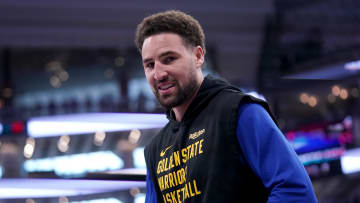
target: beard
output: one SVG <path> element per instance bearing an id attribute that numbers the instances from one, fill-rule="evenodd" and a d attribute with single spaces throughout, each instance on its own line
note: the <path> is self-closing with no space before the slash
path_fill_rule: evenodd
<path id="1" fill-rule="evenodd" d="M 197 89 L 197 82 L 196 78 L 195 73 L 190 73 L 188 76 L 189 79 L 187 83 L 182 86 L 181 86 L 177 80 L 171 80 L 171 82 L 174 82 L 175 90 L 172 94 L 168 95 L 160 95 L 160 94 L 157 88 L 155 88 L 155 95 L 157 98 L 159 102 L 163 107 L 168 109 L 179 106 L 189 100 L 195 93 Z"/>

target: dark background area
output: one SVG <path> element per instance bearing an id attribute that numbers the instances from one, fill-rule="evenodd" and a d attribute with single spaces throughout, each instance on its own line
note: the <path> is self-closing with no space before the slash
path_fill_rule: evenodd
<path id="1" fill-rule="evenodd" d="M 345 148 L 350 149 L 360 146 L 359 118 L 359 76 L 360 62 L 351 71 L 346 64 L 360 60 L 360 2 L 356 0 L 279 0 L 237 1 L 233 0 L 217 1 L 199 1 L 178 3 L 170 1 L 122 1 L 108 0 L 104 1 L 86 0 L 73 1 L 17 0 L 0 0 L 0 122 L 3 126 L 3 135 L 0 135 L 0 165 L 4 171 L 3 178 L 12 177 L 29 177 L 21 168 L 21 163 L 28 159 L 21 154 L 29 136 L 24 128 L 27 121 L 33 117 L 62 115 L 78 113 L 111 112 L 158 113 L 163 112 L 146 83 L 141 62 L 141 58 L 134 45 L 134 37 L 136 26 L 145 16 L 160 11 L 171 9 L 178 9 L 193 15 L 202 25 L 205 31 L 207 51 L 204 72 L 218 75 L 247 91 L 255 91 L 264 96 L 269 103 L 278 121 L 279 126 L 284 133 L 318 125 L 341 122 L 346 118 L 352 118 L 352 141 Z M 360 183 L 358 174 L 348 175 L 341 174 L 339 162 L 329 162 L 334 172 L 320 178 L 312 177 L 313 184 L 320 203 L 337 202 L 355 203 L 360 202 L 359 190 Z M 32 159 L 104 150 L 114 151 L 126 160 L 129 155 L 126 146 L 115 144 L 122 140 L 127 140 L 128 132 L 120 132 L 108 135 L 106 142 L 100 147 L 92 144 L 93 135 L 84 135 L 74 138 L 67 153 L 57 150 L 58 137 L 40 138 Z M 84 197 L 84 199 L 113 196 L 125 202 L 133 202 L 134 191 L 117 192 Z M 137 146 L 144 146 L 152 136 L 156 134 L 156 130 L 142 131 L 147 137 L 142 136 Z M 22 199 L 17 201 L 58 202 L 58 198 L 51 199 Z M 4 128 L 19 121 L 18 133 Z M 124 168 L 131 168 L 133 164 L 130 159 Z M 144 192 L 146 188 L 140 188 L 137 193 Z"/>

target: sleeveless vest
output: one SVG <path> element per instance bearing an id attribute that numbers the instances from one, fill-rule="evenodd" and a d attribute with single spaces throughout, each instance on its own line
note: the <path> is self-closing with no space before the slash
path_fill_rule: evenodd
<path id="1" fill-rule="evenodd" d="M 159 202 L 174 203 L 186 202 L 201 203 L 219 202 L 223 203 L 240 202 L 266 202 L 269 194 L 259 178 L 252 171 L 246 160 L 236 137 L 238 110 L 240 105 L 245 102 L 252 102 L 261 104 L 271 115 L 268 105 L 263 101 L 244 94 L 238 89 L 221 80 L 208 76 L 204 80 L 197 95 L 187 110 L 181 122 L 176 121 L 171 111 L 167 112 L 169 122 L 150 143 L 145 149 L 145 157 L 148 171 L 154 184 Z"/>

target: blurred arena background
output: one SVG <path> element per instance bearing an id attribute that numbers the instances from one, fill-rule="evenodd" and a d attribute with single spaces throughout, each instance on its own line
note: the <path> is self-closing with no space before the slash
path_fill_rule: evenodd
<path id="1" fill-rule="evenodd" d="M 14 0 L 0 0 L 0 202 L 52 203 L 83 202 L 135 203 L 143 202 L 145 194 L 143 148 L 166 122 L 163 111 L 152 94 L 144 76 L 141 59 L 134 45 L 134 35 L 137 24 L 147 15 L 169 9 L 177 9 L 187 12 L 199 20 L 205 30 L 207 49 L 205 72 L 221 76 L 244 90 L 267 100 L 279 122 L 279 126 L 298 154 L 311 178 L 320 203 L 360 203 L 360 104 L 359 100 L 360 56 L 360 0 L 277 0 L 237 1 L 233 0 L 180 2 L 168 1 L 152 1 L 80 0 L 76 1 Z"/>

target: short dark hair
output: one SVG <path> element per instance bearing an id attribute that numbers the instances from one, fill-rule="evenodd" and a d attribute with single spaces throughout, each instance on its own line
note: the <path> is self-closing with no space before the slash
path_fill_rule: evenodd
<path id="1" fill-rule="evenodd" d="M 177 34 L 182 37 L 186 45 L 199 46 L 203 49 L 205 54 L 205 36 L 202 28 L 198 21 L 191 16 L 183 12 L 174 10 L 170 10 L 168 11 L 162 12 L 151 15 L 143 19 L 143 21 L 137 26 L 135 42 L 138 50 L 141 52 L 143 44 L 146 38 L 156 34 L 165 33 L 172 33 Z"/>

